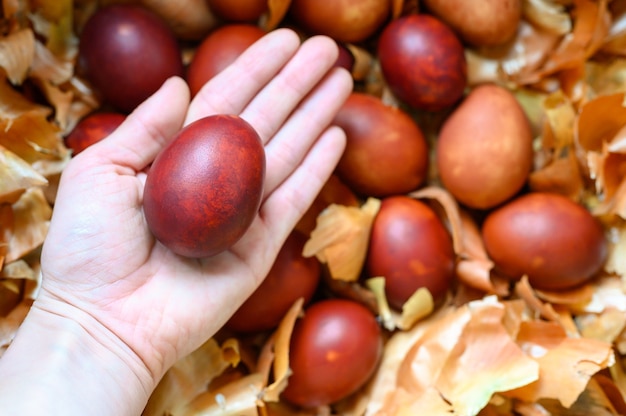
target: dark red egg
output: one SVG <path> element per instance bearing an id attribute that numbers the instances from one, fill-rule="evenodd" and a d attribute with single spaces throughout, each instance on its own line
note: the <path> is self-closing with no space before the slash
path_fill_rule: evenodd
<path id="1" fill-rule="evenodd" d="M 427 288 L 435 300 L 441 300 L 449 290 L 454 277 L 455 259 L 451 236 L 434 210 L 421 201 L 405 196 L 391 196 L 382 200 L 381 207 L 373 223 L 366 265 L 369 276 L 381 276 L 385 278 L 385 289 L 388 302 L 394 309 L 401 309 L 403 304 L 419 289 L 423 287 Z"/>
<path id="2" fill-rule="evenodd" d="M 247 230 L 256 216 L 261 202 L 265 173 L 265 153 L 260 137 L 251 125 L 236 115 L 215 115 L 200 119 L 183 128 L 173 140 L 158 154 L 151 167 L 146 180 L 143 205 L 146 221 L 155 238 L 178 255 L 194 258 L 209 257 L 227 249 L 237 242 Z"/>
<path id="3" fill-rule="evenodd" d="M 382 356 L 383 346 L 381 330 L 375 317 L 366 307 L 354 301 L 342 299 L 328 299 L 313 303 L 305 312 L 304 316 L 295 325 L 290 344 L 290 367 L 293 371 L 288 380 L 288 385 L 281 395 L 285 400 L 302 407 L 313 407 L 331 404 L 354 393 L 368 381 L 375 371 Z"/>
<path id="4" fill-rule="evenodd" d="M 320 279 L 321 267 L 316 257 L 303 257 L 302 251 L 307 239 L 303 234 L 294 230 L 289 236 L 282 247 L 270 271 L 261 284 L 233 315 L 226 324 L 226 328 L 239 332 L 254 332 L 272 329 L 277 326 L 296 300 L 303 298 L 305 305 L 309 303 L 315 292 Z"/>
<path id="5" fill-rule="evenodd" d="M 530 284 L 537 289 L 552 290 L 568 289 L 586 282 L 600 271 L 608 254 L 608 246 L 603 228 L 587 209 L 564 196 L 556 194 L 537 192 L 520 196 L 491 212 L 484 221 L 482 233 L 487 252 L 495 264 L 496 271 L 514 280 L 520 279 L 523 275 L 527 275 Z"/>
<path id="6" fill-rule="evenodd" d="M 211 11 L 220 18 L 227 22 L 256 22 L 268 9 L 268 0 L 207 0 L 207 3 Z"/>
<path id="7" fill-rule="evenodd" d="M 348 98 L 335 117 L 334 123 L 345 131 L 347 139 L 346 148 L 338 164 L 336 171 L 341 180 L 357 193 L 366 196 L 380 197 L 395 194 L 407 193 L 416 189 L 425 182 L 428 171 L 428 147 L 421 129 L 409 115 L 401 109 L 387 105 L 379 98 L 365 93 L 354 92 Z"/>
<path id="8" fill-rule="evenodd" d="M 212 78 L 232 63 L 250 46 L 266 34 L 265 32 L 257 26 L 249 24 L 228 24 L 212 31 L 202 42 L 197 48 L 187 71 L 187 79 L 192 95 L 196 94 L 206 82 Z"/>
<path id="9" fill-rule="evenodd" d="M 72 130 L 65 138 L 65 143 L 68 148 L 72 149 L 74 155 L 78 154 L 88 147 L 110 135 L 125 120 L 126 115 L 120 113 L 110 112 L 101 112 L 97 113 L 93 113 L 80 120 Z"/>
<path id="10" fill-rule="evenodd" d="M 79 66 L 87 78 L 101 94 L 107 102 L 124 112 L 129 112 L 155 92 L 168 77 L 175 76 L 183 76 L 184 72 L 180 48 L 170 28 L 154 13 L 140 6 L 132 5 L 110 5 L 97 10 L 86 23 L 80 35 L 79 52 Z"/>
<path id="11" fill-rule="evenodd" d="M 467 83 L 467 72 L 464 47 L 454 32 L 437 18 L 422 14 L 411 14 L 394 20 L 387 24 L 380 36 L 377 49 L 381 67 L 385 80 L 396 97 L 414 108 L 429 111 L 437 111 L 445 109 L 458 101 L 462 96 Z"/>

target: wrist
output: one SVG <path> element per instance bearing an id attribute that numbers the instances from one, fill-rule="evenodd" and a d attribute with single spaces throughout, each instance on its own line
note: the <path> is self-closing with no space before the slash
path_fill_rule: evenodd
<path id="1" fill-rule="evenodd" d="M 90 315 L 62 302 L 46 298 L 35 302 L 8 350 L 0 359 L 0 408 L 16 410 L 7 414 L 45 414 L 140 415 L 157 382 L 141 360 L 132 350 Z"/>

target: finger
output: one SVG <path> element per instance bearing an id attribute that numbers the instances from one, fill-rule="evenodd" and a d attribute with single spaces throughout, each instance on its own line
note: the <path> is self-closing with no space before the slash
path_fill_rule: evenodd
<path id="1" fill-rule="evenodd" d="M 336 113 L 345 101 L 352 90 L 352 77 L 348 72 L 342 69 L 336 69 L 331 71 L 309 96 L 299 105 L 281 129 L 266 146 L 267 169 L 264 195 L 270 194 L 300 164 L 313 143 L 331 123 Z"/>
<path id="2" fill-rule="evenodd" d="M 174 136 L 181 128 L 189 102 L 189 90 L 185 81 L 178 77 L 172 77 L 166 81 L 157 92 L 136 108 L 118 128 L 110 136 L 87 149 L 91 149 L 110 163 L 131 168 L 135 171 L 140 171 L 152 162 L 158 153 Z"/>
<path id="3" fill-rule="evenodd" d="M 259 91 L 267 84 L 294 55 L 300 45 L 300 40 L 294 32 L 288 29 L 276 29 L 263 37 L 242 53 L 236 61 L 206 83 L 196 95 L 192 101 L 185 124 L 206 116 L 219 113 L 238 115 Z"/>
<path id="4" fill-rule="evenodd" d="M 297 222 L 310 206 L 334 170 L 345 148 L 346 140 L 345 133 L 339 127 L 331 126 L 322 134 L 317 142 L 312 147 L 302 162 L 283 183 L 268 195 L 261 208 L 260 215 L 267 228 L 280 239 L 279 244 L 291 231 Z"/>
<path id="5" fill-rule="evenodd" d="M 338 54 L 337 44 L 328 37 L 316 36 L 305 41 L 296 54 L 275 77 L 259 92 L 242 112 L 241 117 L 247 120 L 257 131 L 265 144 L 271 139 L 301 100 L 317 85 L 336 61 Z"/>

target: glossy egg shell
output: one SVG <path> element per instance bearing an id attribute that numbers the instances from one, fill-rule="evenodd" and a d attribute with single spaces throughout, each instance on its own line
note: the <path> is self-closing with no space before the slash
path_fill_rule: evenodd
<path id="1" fill-rule="evenodd" d="M 526 274 L 532 286 L 538 289 L 551 290 L 559 290 L 574 287 L 593 277 L 602 267 L 607 255 L 607 243 L 602 226 L 584 207 L 561 195 L 548 193 L 529 193 L 515 199 L 490 213 L 485 220 L 482 229 L 482 233 L 486 249 L 498 272 L 512 279 L 518 279 Z"/>
<path id="2" fill-rule="evenodd" d="M 196 50 L 187 70 L 187 79 L 192 95 L 196 94 L 206 82 L 212 78 L 232 63 L 250 46 L 259 39 L 264 36 L 265 32 L 258 27 L 250 24 L 228 24 L 216 29 L 207 35 Z"/>
<path id="3" fill-rule="evenodd" d="M 141 6 L 129 5 L 110 5 L 97 10 L 86 23 L 80 36 L 79 49 L 79 65 L 81 70 L 102 95 L 106 101 L 123 112 L 129 112 L 155 92 L 168 77 L 175 76 L 184 76 L 184 71 L 180 49 L 176 39 L 171 30 L 158 16 Z"/>
<path id="4" fill-rule="evenodd" d="M 434 210 L 421 201 L 401 195 L 388 197 L 382 200 L 380 209 L 373 222 L 366 264 L 368 275 L 372 277 L 381 276 L 385 278 L 385 289 L 388 302 L 394 308 L 400 310 L 402 306 L 415 291 L 423 287 L 428 289 L 436 301 L 442 299 L 450 288 L 454 277 L 455 257 L 451 236 Z"/>
<path id="5" fill-rule="evenodd" d="M 317 258 L 313 257 L 304 258 L 302 251 L 307 239 L 302 233 L 294 231 L 289 236 L 282 247 L 268 274 L 260 285 L 232 316 L 226 324 L 227 328 L 237 332 L 254 332 L 272 329 L 276 327 L 297 299 L 303 298 L 305 305 L 312 299 L 320 279 L 321 268 Z"/>
<path id="6" fill-rule="evenodd" d="M 463 101 L 445 121 L 438 135 L 436 147 L 436 158 L 437 168 L 442 184 L 461 203 L 471 208 L 486 209 L 494 207 L 506 201 L 518 193 L 526 182 L 533 165 L 533 137 L 530 124 L 522 108 L 511 92 L 499 86 L 491 84 L 484 84 L 473 89 Z"/>
<path id="7" fill-rule="evenodd" d="M 290 366 L 293 372 L 288 379 L 288 384 L 281 397 L 294 404 L 304 407 L 314 407 L 333 403 L 355 392 L 367 382 L 377 368 L 383 349 L 381 330 L 374 316 L 366 307 L 351 300 L 339 299 L 327 299 L 315 302 L 306 310 L 304 315 L 295 325 L 290 344 Z"/>
<path id="8" fill-rule="evenodd" d="M 388 195 L 406 193 L 414 190 L 424 183 L 428 172 L 428 146 L 420 128 L 412 118 L 401 109 L 384 104 L 380 98 L 363 93 L 354 92 L 348 98 L 335 117 L 334 123 L 345 131 L 347 138 L 347 145 L 336 169 L 337 175 L 352 189 L 357 193 L 366 196 L 382 197 Z"/>
<path id="9" fill-rule="evenodd" d="M 227 249 L 239 240 L 254 220 L 260 205 L 265 174 L 265 155 L 262 143 L 257 133 L 245 120 L 233 115 L 215 115 L 200 119 L 188 125 L 158 154 L 151 167 L 146 180 L 143 205 L 145 217 L 150 230 L 159 241 L 174 252 L 183 256 L 195 258 L 209 257 Z"/>
<path id="10" fill-rule="evenodd" d="M 78 154 L 88 147 L 95 143 L 100 141 L 112 133 L 126 118 L 124 114 L 112 112 L 100 112 L 91 114 L 80 120 L 65 139 L 65 143 L 68 148 L 72 149 L 74 155 Z"/>
<path id="11" fill-rule="evenodd" d="M 378 41 L 377 52 L 384 78 L 394 95 L 407 104 L 417 109 L 429 111 L 436 111 L 444 109 L 457 102 L 462 96 L 467 83 L 467 72 L 464 48 L 454 32 L 446 25 L 432 16 L 421 14 L 413 14 L 393 20 L 386 25 Z"/>

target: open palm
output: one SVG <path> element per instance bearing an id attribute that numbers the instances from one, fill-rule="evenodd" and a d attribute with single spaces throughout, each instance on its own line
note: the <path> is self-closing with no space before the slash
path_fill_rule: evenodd
<path id="1" fill-rule="evenodd" d="M 186 84 L 178 78 L 169 79 L 156 94 L 144 103 L 109 137 L 76 156 L 63 173 L 48 237 L 44 245 L 42 260 L 43 290 L 34 307 L 57 314 L 83 314 L 101 325 L 138 355 L 156 380 L 175 360 L 197 347 L 216 332 L 265 276 L 286 237 L 331 173 L 344 147 L 345 137 L 339 129 L 329 126 L 335 113 L 351 90 L 351 78 L 346 71 L 331 68 L 337 57 L 336 46 L 329 38 L 314 37 L 301 44 L 295 33 L 283 28 L 267 35 L 242 55 L 238 61 L 208 83 L 191 102 Z M 265 144 L 267 164 L 263 201 L 258 215 L 244 237 L 228 251 L 207 259 L 187 259 L 173 254 L 151 236 L 142 212 L 142 197 L 146 168 L 167 142 L 185 125 L 199 118 L 216 113 L 236 114 L 247 120 L 258 132 Z"/>

